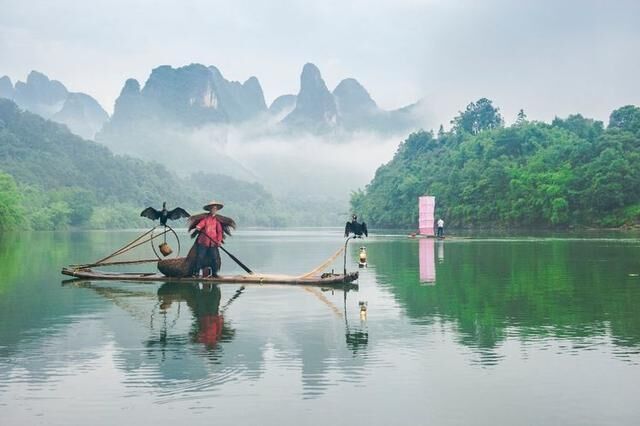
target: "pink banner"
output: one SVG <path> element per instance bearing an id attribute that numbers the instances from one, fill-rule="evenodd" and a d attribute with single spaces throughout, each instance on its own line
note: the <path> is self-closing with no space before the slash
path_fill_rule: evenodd
<path id="1" fill-rule="evenodd" d="M 434 236 L 435 206 L 435 196 L 421 196 L 418 201 L 419 205 L 419 234 L 429 236 Z"/>

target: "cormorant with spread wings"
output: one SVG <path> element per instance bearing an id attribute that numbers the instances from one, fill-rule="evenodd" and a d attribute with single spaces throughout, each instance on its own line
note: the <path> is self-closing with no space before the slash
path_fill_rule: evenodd
<path id="1" fill-rule="evenodd" d="M 349 234 L 353 233 L 356 238 L 362 238 L 362 235 L 368 236 L 368 232 L 367 227 L 365 222 L 359 223 L 357 221 L 357 215 L 353 214 L 351 222 L 346 222 L 345 231 L 344 235 L 346 238 Z"/>
<path id="2" fill-rule="evenodd" d="M 140 216 L 148 218 L 152 220 L 156 220 L 160 219 L 160 224 L 167 227 L 167 220 L 176 220 L 185 217 L 190 217 L 189 213 L 183 209 L 179 207 L 169 211 L 166 208 L 166 202 L 163 202 L 162 210 L 158 211 L 152 207 L 148 207 L 141 212 Z"/>

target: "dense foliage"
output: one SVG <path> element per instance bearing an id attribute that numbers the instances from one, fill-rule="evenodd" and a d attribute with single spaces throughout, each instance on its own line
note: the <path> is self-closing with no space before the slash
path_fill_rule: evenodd
<path id="1" fill-rule="evenodd" d="M 82 139 L 70 133 L 66 127 L 43 119 L 37 115 L 22 111 L 11 101 L 0 98 L 0 230 L 20 227 L 47 230 L 74 227 L 102 228 L 117 228 L 149 226 L 151 222 L 139 216 L 140 210 L 149 205 L 160 208 L 163 201 L 167 201 L 169 209 L 179 205 L 191 212 L 200 212 L 203 204 L 214 197 L 225 201 L 225 214 L 234 217 L 240 225 L 276 226 L 305 220 L 296 212 L 276 200 L 259 184 L 245 182 L 215 173 L 193 175 L 189 178 L 182 178 L 170 172 L 163 166 L 124 156 L 115 155 L 102 145 Z"/>
<path id="2" fill-rule="evenodd" d="M 23 223 L 22 199 L 16 184 L 11 176 L 0 172 L 0 231 L 16 228 Z"/>
<path id="3" fill-rule="evenodd" d="M 417 224 L 417 198 L 422 195 L 435 195 L 437 202 L 436 214 L 445 218 L 448 226 L 461 227 L 515 227 L 619 226 L 637 222 L 640 217 L 640 107 L 626 106 L 611 113 L 609 126 L 605 129 L 603 123 L 575 115 L 562 119 L 556 118 L 551 124 L 527 121 L 522 110 L 515 124 L 505 129 L 498 111 L 488 100 L 480 100 L 454 119 L 452 132 L 421 132 L 410 135 L 399 147 L 392 161 L 380 167 L 367 187 L 352 194 L 351 208 L 373 226 L 415 228 Z"/>

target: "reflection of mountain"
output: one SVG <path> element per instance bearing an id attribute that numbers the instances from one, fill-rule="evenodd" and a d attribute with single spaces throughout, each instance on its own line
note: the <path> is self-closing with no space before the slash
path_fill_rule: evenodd
<path id="1" fill-rule="evenodd" d="M 437 285 L 433 287 L 421 286 L 417 267 L 418 245 L 415 240 L 393 241 L 369 251 L 369 264 L 375 267 L 379 282 L 392 292 L 410 317 L 430 321 L 436 318 L 442 318 L 456 325 L 461 343 L 476 349 L 490 360 L 496 347 L 507 339 L 507 333 L 529 337 L 559 337 L 579 341 L 600 335 L 608 329 L 615 343 L 622 346 L 640 346 L 640 318 L 633 314 L 640 303 L 640 293 L 628 291 L 628 271 L 637 269 L 637 263 L 623 247 L 600 247 L 575 241 L 515 242 L 503 241 L 499 243 L 476 241 L 446 243 L 446 262 L 437 265 Z M 609 262 L 592 262 L 596 258 L 616 259 L 615 265 Z"/>

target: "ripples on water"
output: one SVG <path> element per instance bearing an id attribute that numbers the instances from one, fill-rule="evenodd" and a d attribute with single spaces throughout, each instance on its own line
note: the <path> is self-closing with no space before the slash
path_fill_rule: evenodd
<path id="1" fill-rule="evenodd" d="M 543 420 L 566 423 L 583 415 L 594 423 L 635 424 L 640 415 L 631 397 L 639 391 L 640 327 L 636 310 L 640 303 L 640 282 L 629 275 L 640 270 L 638 240 L 528 239 L 453 240 L 425 245 L 400 236 L 367 239 L 369 267 L 361 270 L 360 291 L 348 293 L 278 286 L 221 286 L 216 288 L 134 283 L 79 283 L 60 286 L 59 265 L 100 256 L 106 247 L 119 245 L 133 234 L 99 234 L 97 245 L 84 233 L 56 252 L 46 241 L 36 246 L 50 254 L 60 252 L 26 275 L 22 265 L 33 244 L 15 247 L 10 253 L 24 253 L 12 259 L 5 256 L 0 273 L 11 280 L 0 289 L 0 413 L 21 425 L 42 414 L 53 424 L 72 424 L 75 417 L 94 412 L 110 412 L 115 421 L 168 420 L 171 412 L 215 415 L 223 423 L 241 419 L 268 424 L 298 423 L 312 412 L 319 422 L 387 424 L 396 420 L 414 424 L 417 417 L 438 423 L 475 423 L 477 416 L 456 409 L 462 400 L 500 424 L 514 424 L 527 409 L 521 404 L 530 397 Z M 229 248 L 255 269 L 267 272 L 304 273 L 333 252 L 341 240 L 339 234 L 265 231 L 234 236 Z M 611 399 L 593 403 L 603 391 L 629 405 L 623 410 Z M 350 250 L 350 269 L 356 268 L 357 244 Z M 367 317 L 360 316 L 358 301 L 367 301 Z M 225 259 L 225 269 L 231 273 L 241 272 Z M 70 406 L 61 402 L 69 400 L 81 402 Z M 192 417 L 197 425 L 207 417 Z M 389 413 L 404 412 L 394 420 Z M 587 375 L 585 370 L 607 373 Z"/>

